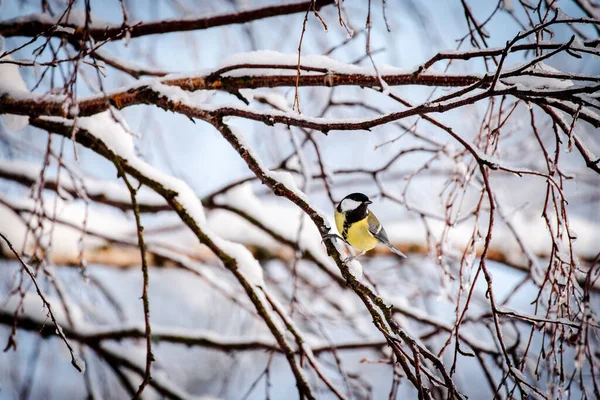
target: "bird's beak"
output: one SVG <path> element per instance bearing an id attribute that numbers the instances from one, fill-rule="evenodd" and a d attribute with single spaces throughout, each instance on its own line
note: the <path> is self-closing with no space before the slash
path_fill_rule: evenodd
<path id="1" fill-rule="evenodd" d="M 363 203 L 368 205 L 374 203 L 372 201 L 368 200 Z"/>

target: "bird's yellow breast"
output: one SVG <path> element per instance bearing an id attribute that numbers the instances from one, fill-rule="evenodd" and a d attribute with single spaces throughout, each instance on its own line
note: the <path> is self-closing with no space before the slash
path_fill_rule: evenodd
<path id="1" fill-rule="evenodd" d="M 348 227 L 347 235 L 344 235 L 344 215 L 336 211 L 334 215 L 337 229 L 340 234 L 350 245 L 363 251 L 367 251 L 373 249 L 379 242 L 377 238 L 376 238 L 370 233 L 368 223 L 368 217 L 354 223 Z"/>

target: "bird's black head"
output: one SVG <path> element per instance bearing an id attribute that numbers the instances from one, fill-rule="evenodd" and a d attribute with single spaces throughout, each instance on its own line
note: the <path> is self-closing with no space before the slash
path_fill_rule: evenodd
<path id="1" fill-rule="evenodd" d="M 354 193 L 347 195 L 344 199 L 344 200 L 348 199 L 352 200 L 356 202 L 370 204 L 372 203 L 366 195 L 362 193 Z"/>
<path id="2" fill-rule="evenodd" d="M 367 206 L 372 203 L 367 196 L 361 193 L 353 193 L 348 195 L 341 201 L 337 207 L 337 211 L 346 213 L 347 217 L 355 221 L 358 221 L 366 217 L 368 214 Z"/>

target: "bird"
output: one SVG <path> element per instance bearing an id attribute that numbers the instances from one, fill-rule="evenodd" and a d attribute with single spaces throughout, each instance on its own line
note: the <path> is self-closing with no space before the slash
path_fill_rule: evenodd
<path id="1" fill-rule="evenodd" d="M 385 230 L 373 212 L 368 209 L 368 205 L 373 203 L 364 193 L 351 193 L 342 199 L 336 208 L 334 214 L 336 226 L 343 240 L 351 246 L 360 250 L 360 253 L 350 258 L 349 261 L 353 260 L 375 247 L 380 243 L 384 244 L 393 252 L 403 258 L 408 257 L 393 245 L 390 241 Z"/>

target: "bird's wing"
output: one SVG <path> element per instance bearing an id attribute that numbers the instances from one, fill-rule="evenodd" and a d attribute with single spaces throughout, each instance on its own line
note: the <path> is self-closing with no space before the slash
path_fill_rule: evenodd
<path id="1" fill-rule="evenodd" d="M 385 230 L 373 212 L 369 211 L 367 219 L 369 232 L 376 238 L 382 242 L 387 244 L 389 241 L 387 234 Z"/>
<path id="2" fill-rule="evenodd" d="M 391 249 L 395 253 L 401 257 L 406 258 L 407 256 L 394 246 L 390 241 L 385 230 L 373 212 L 369 212 L 367 219 L 369 231 L 372 235 Z"/>

